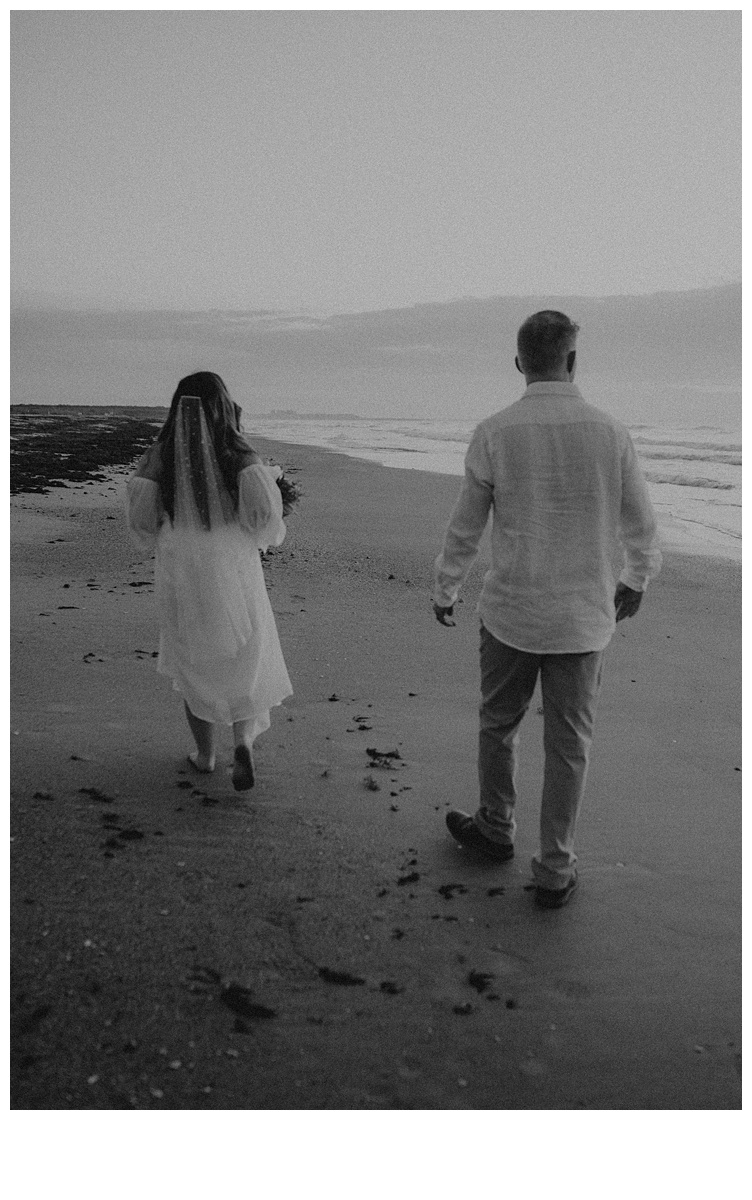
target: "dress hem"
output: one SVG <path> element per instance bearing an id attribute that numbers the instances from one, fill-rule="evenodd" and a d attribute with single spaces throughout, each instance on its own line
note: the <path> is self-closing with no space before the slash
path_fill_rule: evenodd
<path id="1" fill-rule="evenodd" d="M 269 714 L 272 708 L 279 707 L 285 699 L 293 695 L 292 689 L 287 690 L 276 698 L 268 702 L 262 707 L 255 705 L 247 709 L 243 706 L 238 707 L 243 709 L 234 714 L 228 711 L 220 714 L 202 701 L 188 695 L 178 679 L 170 673 L 162 669 L 157 665 L 158 673 L 171 680 L 173 690 L 178 693 L 188 706 L 192 714 L 201 720 L 214 724 L 220 724 L 229 726 L 239 721 L 249 721 L 254 720 L 265 714 Z"/>

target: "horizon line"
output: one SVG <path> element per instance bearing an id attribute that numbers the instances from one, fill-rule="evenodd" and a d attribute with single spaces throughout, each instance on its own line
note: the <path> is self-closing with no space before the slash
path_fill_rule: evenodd
<path id="1" fill-rule="evenodd" d="M 444 300 L 422 300 L 396 306 L 359 308 L 350 310 L 325 311 L 303 306 L 298 308 L 261 306 L 255 307 L 212 305 L 204 308 L 126 303 L 120 304 L 113 301 L 94 302 L 52 297 L 33 298 L 24 297 L 22 288 L 15 296 L 12 291 L 8 302 L 10 312 L 37 312 L 102 313 L 113 315 L 140 313 L 203 314 L 216 314 L 239 313 L 273 317 L 304 317 L 310 320 L 328 320 L 338 317 L 362 316 L 380 313 L 407 311 L 418 308 L 483 303 L 497 300 L 514 301 L 549 300 L 602 301 L 626 299 L 648 299 L 660 296 L 715 292 L 742 287 L 742 278 L 709 285 L 684 288 L 662 288 L 638 292 L 614 292 L 595 294 L 533 292 L 512 294 L 495 293 L 484 296 L 463 295 Z"/>

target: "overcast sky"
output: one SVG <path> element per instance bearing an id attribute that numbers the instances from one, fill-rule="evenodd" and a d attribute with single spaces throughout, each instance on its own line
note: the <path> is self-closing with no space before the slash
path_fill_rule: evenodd
<path id="1" fill-rule="evenodd" d="M 740 13 L 725 11 L 277 11 L 83 11 L 19 11 L 12 14 L 12 283 L 17 296 L 112 306 L 302 310 L 322 314 L 384 309 L 472 295 L 608 295 L 706 287 L 740 278 Z"/>

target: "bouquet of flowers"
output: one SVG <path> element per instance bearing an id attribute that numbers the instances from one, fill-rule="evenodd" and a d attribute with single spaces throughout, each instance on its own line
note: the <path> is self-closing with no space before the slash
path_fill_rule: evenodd
<path id="1" fill-rule="evenodd" d="M 300 497 L 302 490 L 300 484 L 295 481 L 289 479 L 282 469 L 270 461 L 270 465 L 278 472 L 276 482 L 281 494 L 283 503 L 283 516 L 287 517 L 293 510 Z"/>

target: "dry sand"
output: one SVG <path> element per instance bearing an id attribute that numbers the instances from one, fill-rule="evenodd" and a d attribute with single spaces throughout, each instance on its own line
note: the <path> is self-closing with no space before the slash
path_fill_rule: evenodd
<path id="1" fill-rule="evenodd" d="M 479 865 L 453 844 L 443 825 L 447 807 L 476 807 L 477 599 L 481 567 L 472 572 L 454 630 L 437 625 L 430 609 L 431 567 L 459 480 L 390 469 L 306 447 L 257 443 L 262 451 L 298 468 L 305 497 L 265 570 L 295 693 L 257 744 L 258 785 L 243 797 L 231 791 L 229 735 L 217 773 L 199 778 L 184 761 L 191 744 L 179 699 L 153 668 L 157 636 L 151 565 L 128 542 L 121 513 L 121 478 L 12 500 L 12 657 L 13 1107 L 19 1109 L 731 1109 L 740 1107 L 740 569 L 725 560 L 668 556 L 637 618 L 621 625 L 609 651 L 589 785 L 579 831 L 581 888 L 566 910 L 541 913 L 526 888 L 535 843 L 542 764 L 541 721 L 534 704 L 524 724 L 517 858 L 505 867 Z M 368 749 L 399 750 L 393 768 L 369 767 Z"/>

